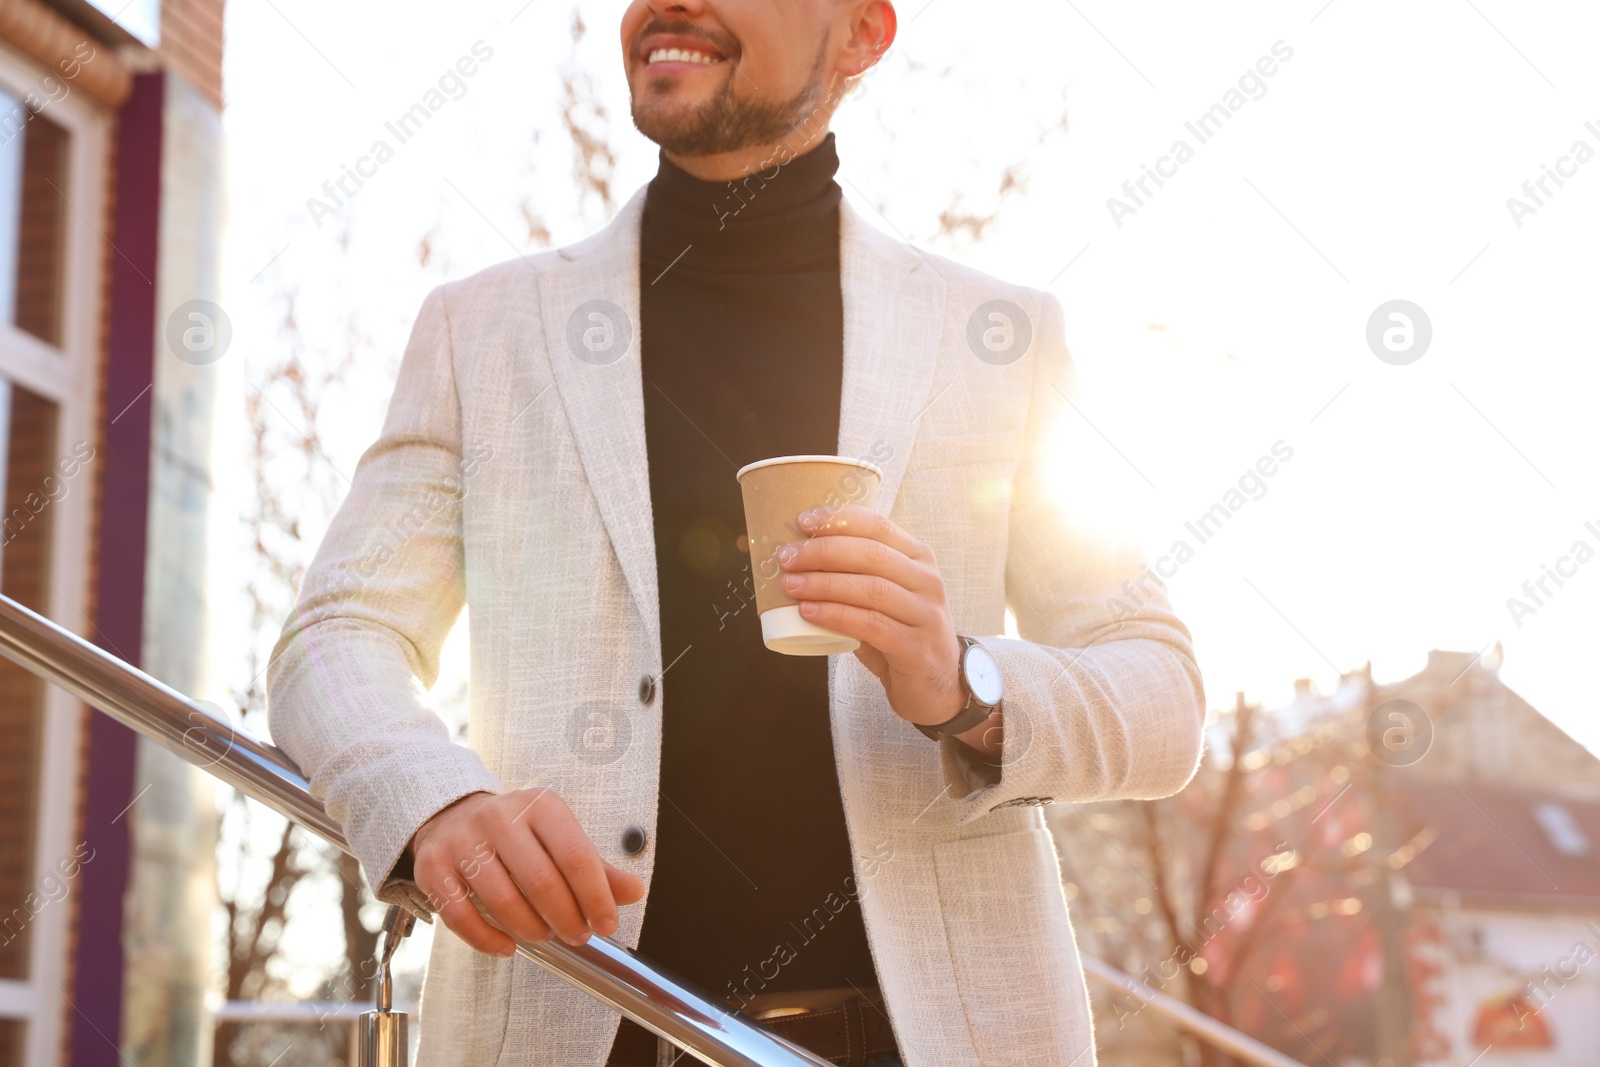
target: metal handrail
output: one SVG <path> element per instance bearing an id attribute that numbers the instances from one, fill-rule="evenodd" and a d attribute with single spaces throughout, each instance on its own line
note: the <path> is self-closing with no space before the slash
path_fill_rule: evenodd
<path id="1" fill-rule="evenodd" d="M 1107 984 L 1148 1006 L 1180 1028 L 1258 1067 L 1306 1067 L 1302 1063 L 1229 1026 L 1177 999 L 1161 992 L 1094 957 L 1082 956 L 1081 961 L 1087 975 Z"/>
<path id="2" fill-rule="evenodd" d="M 0 594 L 0 653 L 34 674 L 65 689 L 182 758 L 347 852 L 352 852 L 339 825 L 310 794 L 308 782 L 287 754 L 216 717 L 205 707 L 11 599 Z M 555 940 L 517 943 L 517 952 L 713 1067 L 833 1067 L 827 1061 L 741 1015 L 608 938 L 594 936 L 577 948 Z M 1260 1067 L 1303 1067 L 1298 1062 L 1095 959 L 1083 956 L 1085 973 L 1123 990 L 1184 1029 Z"/>
<path id="3" fill-rule="evenodd" d="M 339 825 L 310 794 L 307 780 L 287 755 L 214 716 L 207 708 L 9 598 L 0 595 L 0 654 L 64 689 L 344 851 L 352 851 Z M 713 1067 L 832 1067 L 827 1061 L 736 1012 L 608 938 L 593 936 L 576 948 L 558 941 L 518 942 L 517 952 Z"/>

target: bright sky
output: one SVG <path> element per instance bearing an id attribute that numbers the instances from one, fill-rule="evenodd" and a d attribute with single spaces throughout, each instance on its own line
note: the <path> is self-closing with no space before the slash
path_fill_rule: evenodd
<path id="1" fill-rule="evenodd" d="M 993 204 L 1001 169 L 1027 162 L 1026 194 L 1008 199 L 983 243 L 932 246 L 1002 277 L 1056 292 L 1084 389 L 1078 412 L 1065 412 L 1074 499 L 1162 555 L 1181 537 L 1196 550 L 1169 581 L 1172 599 L 1195 633 L 1212 708 L 1230 705 L 1235 689 L 1276 704 L 1305 676 L 1323 688 L 1370 658 L 1381 681 L 1419 670 L 1430 648 L 1506 647 L 1502 677 L 1573 736 L 1600 750 L 1594 691 L 1585 674 L 1600 608 L 1600 559 L 1560 564 L 1572 573 L 1519 620 L 1506 603 L 1583 542 L 1600 551 L 1600 511 L 1592 417 L 1600 385 L 1592 323 L 1600 178 L 1600 99 L 1589 45 L 1600 36 L 1600 10 L 1573 2 L 1527 7 L 1496 0 L 1249 2 L 1230 5 L 912 1 L 884 67 L 836 120 L 845 192 L 886 228 L 919 240 L 958 191 L 979 211 Z M 396 358 L 426 290 L 531 248 L 518 204 L 529 195 L 559 244 L 583 237 L 604 220 L 574 197 L 570 148 L 559 122 L 559 67 L 570 62 L 593 78 L 612 115 L 620 200 L 654 174 L 657 149 L 631 128 L 616 36 L 621 4 L 581 3 L 590 36 L 573 56 L 568 3 L 394 3 L 382 7 L 278 0 L 228 5 L 226 85 L 230 215 L 224 292 L 240 350 L 274 337 L 270 297 L 280 286 L 299 286 L 302 329 L 329 352 L 343 343 L 342 315 L 356 315 L 367 338 L 372 402 L 341 415 L 334 457 L 347 472 L 377 430 Z M 462 90 L 331 219 L 312 221 L 307 204 L 480 41 L 494 52 Z M 1431 322 L 1432 344 L 1408 365 L 1381 362 L 1367 343 L 1368 318 L 1391 300 L 1411 301 Z M 1217 502 L 1278 442 L 1293 453 L 1203 546 L 1183 526 Z M 1135 212 L 1115 220 L 1106 202 L 1183 139 L 1193 151 Z M 1519 223 L 1506 204 L 1549 165 L 1569 172 Z M 1238 110 L 1204 144 L 1185 126 L 1242 84 Z M 422 272 L 414 253 L 426 233 L 438 257 Z M 1266 56 L 1271 77 L 1245 77 Z M 348 222 L 347 253 L 334 236 Z"/>

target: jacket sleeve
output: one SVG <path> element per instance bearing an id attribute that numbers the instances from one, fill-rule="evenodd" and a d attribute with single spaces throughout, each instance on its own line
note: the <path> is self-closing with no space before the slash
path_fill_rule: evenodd
<path id="1" fill-rule="evenodd" d="M 1206 701 L 1188 630 L 1171 610 L 1162 584 L 1134 550 L 1091 529 L 1053 487 L 1063 472 L 1051 446 L 1061 419 L 1078 416 L 1068 398 L 1074 396 L 1061 304 L 1053 294 L 1042 293 L 1036 366 L 1024 450 L 1013 485 L 1005 579 L 1007 604 L 1016 620 L 1019 638 L 981 637 L 977 640 L 996 655 L 1004 681 L 1002 753 L 989 758 L 954 737 L 941 740 L 941 766 L 952 797 L 961 800 L 960 823 L 1007 804 L 1161 797 L 1182 789 L 1198 766 Z"/>
<path id="2" fill-rule="evenodd" d="M 275 741 L 301 766 L 314 795 L 340 824 L 378 898 L 426 914 L 431 910 L 404 866 L 394 870 L 416 829 L 430 816 L 461 796 L 478 791 L 501 792 L 504 786 L 470 748 L 453 743 L 443 722 L 422 699 L 438 677 L 440 648 L 465 603 L 460 506 L 474 461 L 462 457 L 460 408 L 455 381 L 444 292 L 436 288 L 425 300 L 408 341 L 381 434 L 359 460 L 351 485 L 302 581 L 297 600 L 270 657 L 267 675 L 270 728 Z"/>

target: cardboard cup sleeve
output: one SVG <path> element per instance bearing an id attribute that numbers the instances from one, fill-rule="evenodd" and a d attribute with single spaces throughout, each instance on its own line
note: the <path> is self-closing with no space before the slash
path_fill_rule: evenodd
<path id="1" fill-rule="evenodd" d="M 799 514 L 813 508 L 857 504 L 875 510 L 883 472 L 873 463 L 841 456 L 809 455 L 770 458 L 742 467 L 735 475 L 741 485 L 756 604 L 766 648 L 789 655 L 823 655 L 847 653 L 859 647 L 859 641 L 803 619 L 797 601 L 782 590 L 776 554 L 782 546 L 808 539 L 797 523 Z"/>

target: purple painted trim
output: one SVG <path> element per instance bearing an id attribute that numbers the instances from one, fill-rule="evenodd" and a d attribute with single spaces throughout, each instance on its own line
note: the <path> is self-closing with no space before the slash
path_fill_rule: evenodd
<path id="1" fill-rule="evenodd" d="M 96 643 L 136 666 L 141 658 L 153 400 L 157 260 L 165 75 L 160 71 L 139 74 L 118 118 L 116 195 L 113 238 L 118 253 L 109 257 L 112 271 L 104 409 L 99 458 L 101 504 L 96 532 Z M 119 1067 L 123 1000 L 123 901 L 130 875 L 129 819 L 123 814 L 134 797 L 136 734 L 107 716 L 95 712 L 89 719 L 82 832 L 96 858 L 82 868 L 78 893 L 78 925 L 72 982 L 71 1061 L 77 1067 Z"/>

